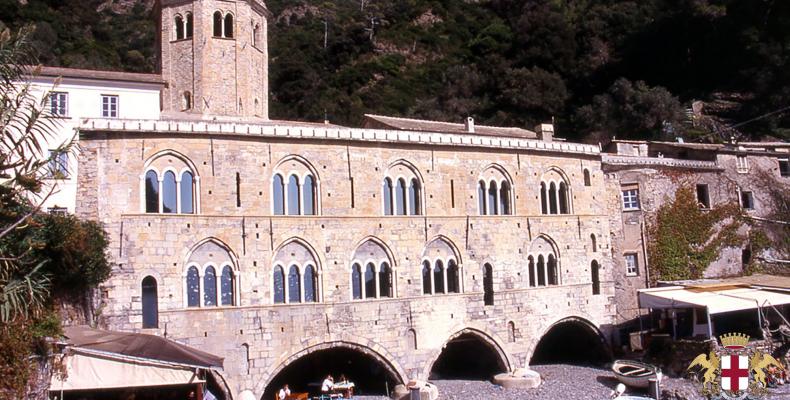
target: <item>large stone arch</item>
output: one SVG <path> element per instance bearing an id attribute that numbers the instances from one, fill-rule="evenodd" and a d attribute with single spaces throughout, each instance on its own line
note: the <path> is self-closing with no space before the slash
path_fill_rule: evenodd
<path id="1" fill-rule="evenodd" d="M 551 330 L 559 325 L 569 323 L 574 323 L 583 328 L 596 337 L 600 342 L 600 346 L 608 357 L 611 357 L 612 353 L 605 335 L 597 325 L 588 319 L 577 315 L 571 315 L 562 317 L 556 319 L 542 328 L 539 335 L 535 336 L 535 341 L 529 348 L 526 359 L 528 364 L 532 364 L 532 360 L 538 345 L 541 341 Z"/>
<path id="2" fill-rule="evenodd" d="M 431 353 L 424 366 L 420 376 L 426 378 L 430 375 L 431 371 L 449 342 L 463 335 L 468 334 L 472 335 L 479 339 L 491 348 L 496 354 L 501 367 L 506 371 L 512 371 L 514 366 L 513 359 L 504 349 L 501 341 L 493 335 L 489 334 L 483 329 L 478 327 L 467 326 L 457 330 L 444 341 L 441 347 L 435 350 Z"/>
<path id="3" fill-rule="evenodd" d="M 281 372 L 293 362 L 312 353 L 340 347 L 358 351 L 371 357 L 383 366 L 393 376 L 400 382 L 405 384 L 409 380 L 408 375 L 392 354 L 379 344 L 365 339 L 345 335 L 340 338 L 315 338 L 307 340 L 280 355 L 277 359 L 264 373 L 255 388 L 255 393 L 262 395 L 271 381 Z"/>

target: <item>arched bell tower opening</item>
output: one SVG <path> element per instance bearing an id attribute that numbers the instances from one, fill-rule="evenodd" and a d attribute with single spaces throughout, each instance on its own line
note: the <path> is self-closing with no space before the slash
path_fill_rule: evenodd
<path id="1" fill-rule="evenodd" d="M 161 68 L 162 77 L 167 83 L 162 93 L 163 114 L 199 114 L 206 118 L 219 116 L 268 118 L 268 63 L 267 24 L 271 14 L 262 0 L 161 0 L 160 18 Z M 190 99 L 184 98 L 187 92 Z"/>

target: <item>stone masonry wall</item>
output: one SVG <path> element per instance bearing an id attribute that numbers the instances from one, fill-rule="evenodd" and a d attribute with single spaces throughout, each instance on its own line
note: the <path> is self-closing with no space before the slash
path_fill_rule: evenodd
<path id="1" fill-rule="evenodd" d="M 87 132 L 83 134 L 78 214 L 102 220 L 108 230 L 116 268 L 102 291 L 107 328 L 129 331 L 142 330 L 141 280 L 150 275 L 158 280 L 159 329 L 149 330 L 226 358 L 224 375 L 235 395 L 246 389 L 260 396 L 269 380 L 289 362 L 313 349 L 342 345 L 375 355 L 400 380 L 426 378 L 446 342 L 461 331 L 472 332 L 498 351 L 508 369 L 526 366 L 540 338 L 556 322 L 573 316 L 607 336 L 615 319 L 607 197 L 599 160 L 592 156 L 468 148 L 244 137 L 215 137 L 197 134 L 172 135 Z M 175 151 L 193 164 L 199 177 L 200 215 L 140 214 L 145 161 L 164 151 Z M 235 260 L 240 305 L 229 307 L 185 308 L 185 261 L 194 246 L 209 238 L 229 248 Z M 272 262 L 276 249 L 295 239 L 312 251 L 318 263 L 320 303 L 273 305 Z M 271 179 L 281 160 L 296 156 L 308 162 L 319 180 L 319 216 L 271 216 Z M 395 299 L 351 300 L 350 262 L 356 248 L 371 236 L 385 245 L 392 256 Z M 383 172 L 395 162 L 409 162 L 423 179 L 424 216 L 382 217 L 381 197 Z M 422 294 L 420 258 L 427 243 L 440 236 L 456 249 L 464 293 L 428 296 Z M 477 178 L 492 162 L 501 167 L 514 181 L 514 216 L 479 216 L 477 209 Z M 526 261 L 531 244 L 540 234 L 551 238 L 559 251 L 560 286 L 528 288 Z M 540 215 L 539 190 L 541 175 L 552 166 L 564 171 L 570 182 L 573 215 Z M 483 305 L 482 266 L 487 262 L 494 266 L 494 306 Z M 595 259 L 601 266 L 601 295 L 592 295 L 590 264 Z M 592 186 L 583 185 L 582 168 L 592 170 Z M 410 330 L 417 334 L 416 350 L 407 342 Z M 509 341 L 508 322 L 515 325 L 514 341 Z M 592 249 L 590 234 L 597 235 L 597 248 Z M 240 191 L 236 192 L 235 175 L 240 176 Z"/>

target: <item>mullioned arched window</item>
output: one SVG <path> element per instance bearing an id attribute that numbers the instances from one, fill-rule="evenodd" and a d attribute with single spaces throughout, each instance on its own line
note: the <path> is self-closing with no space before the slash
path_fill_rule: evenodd
<path id="1" fill-rule="evenodd" d="M 191 214 L 198 213 L 199 178 L 192 163 L 181 155 L 171 151 L 164 151 L 150 158 L 145 164 L 145 172 L 140 176 L 141 188 L 141 211 L 146 213 L 183 214 Z"/>

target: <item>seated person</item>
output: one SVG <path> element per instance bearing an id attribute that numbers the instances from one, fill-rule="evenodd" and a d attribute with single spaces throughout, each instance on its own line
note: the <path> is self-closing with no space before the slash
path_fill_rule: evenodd
<path id="1" fill-rule="evenodd" d="M 327 375 L 327 376 L 324 380 L 321 387 L 321 392 L 325 394 L 330 392 L 333 388 L 334 384 L 334 381 L 331 375 Z"/>
<path id="2" fill-rule="evenodd" d="M 278 393 L 277 398 L 277 400 L 286 400 L 289 395 L 290 397 L 291 392 L 288 385 L 287 384 L 283 386 Z"/>

